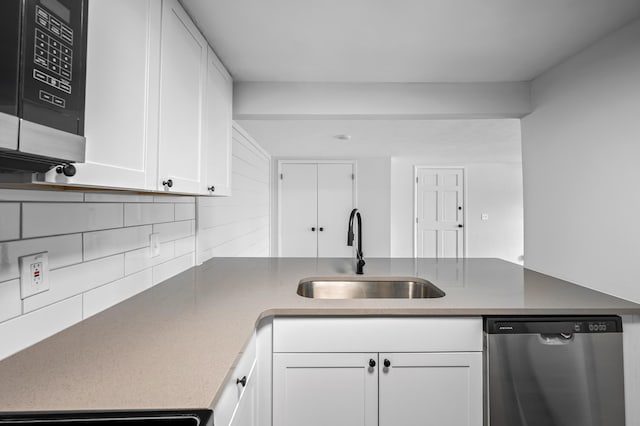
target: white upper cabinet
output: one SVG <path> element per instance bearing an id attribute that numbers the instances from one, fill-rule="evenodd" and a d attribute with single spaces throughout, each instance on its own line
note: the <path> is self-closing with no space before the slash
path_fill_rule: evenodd
<path id="1" fill-rule="evenodd" d="M 231 195 L 232 79 L 193 22 L 177 0 L 92 0 L 89 5 L 86 104 L 85 117 L 86 161 L 76 165 L 77 173 L 72 177 L 67 177 L 53 170 L 47 173 L 47 182 L 67 185 L 207 195 Z"/>
<path id="2" fill-rule="evenodd" d="M 159 65 L 161 4 L 154 0 L 93 0 L 89 3 L 88 16 L 88 34 L 85 124 L 86 148 L 86 162 L 76 165 L 77 173 L 72 177 L 56 174 L 55 169 L 48 173 L 47 180 L 55 183 L 134 189 L 155 189 L 155 178 L 148 178 L 157 174 L 156 165 L 158 101 L 158 69 Z"/>
<path id="3" fill-rule="evenodd" d="M 158 155 L 158 190 L 164 187 L 167 191 L 189 193 L 204 193 L 203 116 L 203 105 L 206 81 L 208 44 L 177 0 L 163 0 L 160 88 L 160 116 Z"/>
<path id="4" fill-rule="evenodd" d="M 232 79 L 211 48 L 208 48 L 206 93 L 204 127 L 204 144 L 206 163 L 205 168 L 206 176 L 205 181 L 207 194 L 215 195 L 231 195 L 231 158 L 232 136 L 232 102 L 233 84 Z"/>

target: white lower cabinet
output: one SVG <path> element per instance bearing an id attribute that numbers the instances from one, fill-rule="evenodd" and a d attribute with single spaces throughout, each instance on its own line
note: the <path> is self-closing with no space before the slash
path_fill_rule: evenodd
<path id="1" fill-rule="evenodd" d="M 431 424 L 441 426 L 481 426 L 483 421 L 482 408 L 482 352 L 470 352 L 468 353 L 380 353 L 379 384 L 379 426 L 392 426 L 396 425 L 409 426 Z"/>
<path id="2" fill-rule="evenodd" d="M 274 323 L 273 390 L 273 426 L 323 425 L 366 426 L 406 426 L 431 424 L 441 426 L 483 426 L 482 389 L 482 323 L 480 318 L 359 318 L 315 318 L 275 318 Z"/>
<path id="3" fill-rule="evenodd" d="M 273 379 L 273 424 L 284 426 L 323 426 L 328 425 L 363 426 L 377 426 L 378 422 L 377 404 L 378 400 L 378 368 L 368 366 L 371 360 L 377 360 L 379 355 L 372 353 L 275 353 L 273 361 L 274 374 Z"/>
<path id="4" fill-rule="evenodd" d="M 256 425 L 258 366 L 256 355 L 256 335 L 254 334 L 240 356 L 229 379 L 225 385 L 213 408 L 214 425 L 219 426 L 223 425 L 228 426 L 252 426 Z"/>

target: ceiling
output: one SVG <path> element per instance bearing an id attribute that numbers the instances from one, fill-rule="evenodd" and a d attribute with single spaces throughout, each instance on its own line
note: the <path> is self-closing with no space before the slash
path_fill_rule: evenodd
<path id="1" fill-rule="evenodd" d="M 258 141 L 262 147 L 274 157 L 348 158 L 367 157 L 403 157 L 410 156 L 428 158 L 435 162 L 447 163 L 492 162 L 521 162 L 521 144 L 520 121 L 516 119 L 479 119 L 477 120 L 239 120 L 238 122 L 247 132 L 255 137 L 259 135 Z M 352 137 L 349 141 L 338 140 L 334 136 L 347 133 Z"/>
<path id="2" fill-rule="evenodd" d="M 640 17 L 640 0 L 219 0 L 181 0 L 236 81 L 277 82 L 410 82 L 433 83 L 529 81 L 613 31 Z M 240 124 L 274 157 L 325 158 L 375 156 L 421 156 L 444 162 L 521 161 L 520 120 L 281 120 L 240 120 Z M 351 141 L 339 141 L 332 137 L 338 134 L 351 134 Z"/>
<path id="3" fill-rule="evenodd" d="M 640 16 L 640 0 L 303 0 L 181 0 L 236 81 L 321 82 L 483 82 L 528 81 L 607 34 Z"/>

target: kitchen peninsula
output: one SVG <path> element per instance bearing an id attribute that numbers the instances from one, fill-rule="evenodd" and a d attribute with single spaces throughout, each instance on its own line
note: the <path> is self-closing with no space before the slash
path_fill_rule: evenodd
<path id="1" fill-rule="evenodd" d="M 365 276 L 414 276 L 429 280 L 446 293 L 445 297 L 430 299 L 371 299 L 325 300 L 301 297 L 296 294 L 297 285 L 302 278 L 355 274 L 353 259 L 251 258 L 218 258 L 186 271 L 148 290 L 0 362 L 0 411 L 177 408 L 207 408 L 215 405 L 235 363 L 260 320 L 280 316 L 418 317 L 431 316 L 478 317 L 484 315 L 571 315 L 640 314 L 640 305 L 604 294 L 497 259 L 366 259 Z"/>

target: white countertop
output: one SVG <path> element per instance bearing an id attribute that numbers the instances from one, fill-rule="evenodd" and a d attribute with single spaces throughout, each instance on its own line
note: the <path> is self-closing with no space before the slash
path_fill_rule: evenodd
<path id="1" fill-rule="evenodd" d="M 447 294 L 439 299 L 374 299 L 324 300 L 303 298 L 296 294 L 297 283 L 304 277 L 317 276 L 353 275 L 354 268 L 352 259 L 224 258 L 212 260 L 177 276 L 0 362 L 0 411 L 162 408 L 205 408 L 211 406 L 230 369 L 260 318 L 278 315 L 435 315 L 640 314 L 640 305 L 591 290 L 496 259 L 435 260 L 431 259 L 366 259 L 365 276 L 417 276 L 431 281 Z"/>

